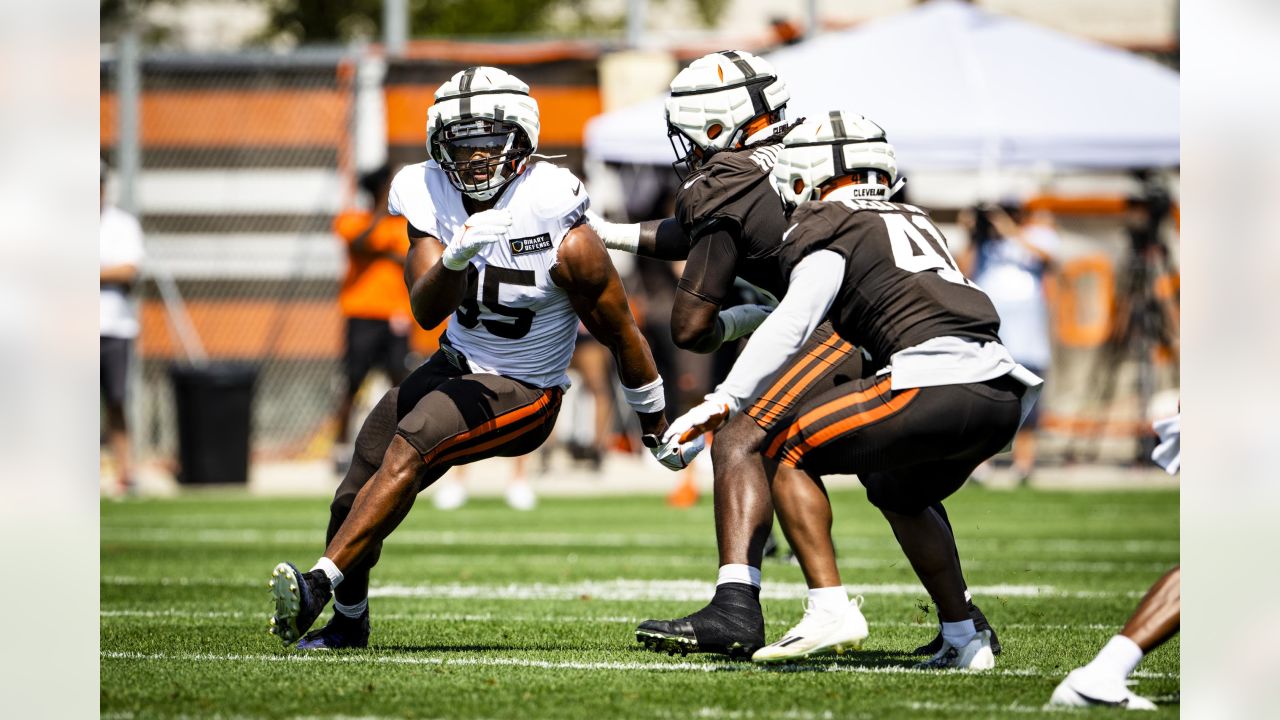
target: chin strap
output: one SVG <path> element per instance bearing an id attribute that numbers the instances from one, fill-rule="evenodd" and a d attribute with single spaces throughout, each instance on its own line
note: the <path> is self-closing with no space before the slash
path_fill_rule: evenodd
<path id="1" fill-rule="evenodd" d="M 886 199 L 893 197 L 897 193 L 904 187 L 907 181 L 906 177 L 900 176 L 890 189 Z"/>

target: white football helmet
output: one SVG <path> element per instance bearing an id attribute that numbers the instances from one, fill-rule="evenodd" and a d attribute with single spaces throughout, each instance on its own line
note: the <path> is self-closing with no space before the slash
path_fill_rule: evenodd
<path id="1" fill-rule="evenodd" d="M 827 116 L 805 121 L 788 132 L 773 171 L 774 180 L 785 204 L 790 208 L 810 200 L 821 200 L 825 191 L 844 186 L 853 187 L 851 197 L 887 200 L 891 195 L 897 181 L 897 167 L 894 149 L 887 141 L 883 129 L 871 120 L 852 112 L 832 111 Z"/>
<path id="2" fill-rule="evenodd" d="M 427 145 L 430 155 L 443 169 L 455 188 L 473 198 L 483 201 L 493 198 L 508 183 L 523 171 L 530 156 L 536 151 L 540 127 L 538 107 L 526 83 L 500 69 L 480 65 L 456 73 L 436 91 L 434 104 L 428 109 L 427 128 Z"/>
<path id="3" fill-rule="evenodd" d="M 771 118 L 782 119 L 782 111 L 790 97 L 786 86 L 767 61 L 744 51 L 722 51 L 703 56 L 681 71 L 670 83 L 670 94 L 665 103 L 668 134 L 677 158 L 673 165 L 680 176 L 706 161 L 716 152 L 741 145 L 753 131 L 767 125 Z"/>

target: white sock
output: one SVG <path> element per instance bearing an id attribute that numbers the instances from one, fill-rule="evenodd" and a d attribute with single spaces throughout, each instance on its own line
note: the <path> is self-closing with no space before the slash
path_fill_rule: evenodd
<path id="1" fill-rule="evenodd" d="M 962 648 L 970 642 L 976 634 L 976 629 L 972 619 L 968 619 L 958 622 L 942 622 L 942 634 L 945 641 L 958 648 Z"/>
<path id="2" fill-rule="evenodd" d="M 1094 659 L 1087 666 L 1091 671 L 1118 679 L 1123 682 L 1143 659 L 1144 653 L 1140 647 L 1130 638 L 1117 634 L 1111 638 Z"/>
<path id="3" fill-rule="evenodd" d="M 336 566 L 331 559 L 322 556 L 316 563 L 311 570 L 313 571 L 318 569 L 323 571 L 330 581 L 331 589 L 335 589 L 343 579 L 343 574 Z"/>
<path id="4" fill-rule="evenodd" d="M 761 585 L 761 569 L 744 564 L 727 564 L 720 567 L 717 580 L 716 587 L 728 583 L 737 583 L 748 584 L 759 589 Z"/>
<path id="5" fill-rule="evenodd" d="M 849 606 L 849 598 L 845 587 L 841 586 L 822 588 L 809 588 L 808 595 L 810 606 L 832 613 L 841 613 Z"/>
<path id="6" fill-rule="evenodd" d="M 368 598 L 366 597 L 359 602 L 351 605 L 345 605 L 341 603 L 335 602 L 334 606 L 336 611 L 346 617 L 354 619 L 359 617 L 365 613 L 368 607 Z"/>

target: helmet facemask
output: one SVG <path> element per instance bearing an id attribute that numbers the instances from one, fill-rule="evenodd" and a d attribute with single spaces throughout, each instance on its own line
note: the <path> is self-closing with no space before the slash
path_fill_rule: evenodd
<path id="1" fill-rule="evenodd" d="M 451 123 L 442 128 L 433 139 L 432 154 L 455 188 L 477 200 L 485 201 L 492 198 L 523 170 L 524 164 L 533 151 L 525 131 L 517 123 L 481 118 L 468 118 Z"/>
<path id="2" fill-rule="evenodd" d="M 687 176 L 698 169 L 708 154 L 681 130 L 669 124 L 668 129 L 668 138 L 677 158 L 671 165 L 680 180 L 684 180 Z"/>

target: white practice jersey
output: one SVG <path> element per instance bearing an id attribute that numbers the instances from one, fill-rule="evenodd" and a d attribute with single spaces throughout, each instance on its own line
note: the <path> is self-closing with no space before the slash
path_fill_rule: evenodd
<path id="1" fill-rule="evenodd" d="M 553 282 L 550 271 L 558 259 L 558 248 L 568 230 L 576 224 L 590 205 L 585 186 L 571 171 L 541 161 L 530 166 L 504 189 L 495 207 L 510 209 L 513 221 L 507 242 L 490 245 L 472 259 L 466 296 L 450 320 L 447 335 L 449 342 L 466 356 L 473 372 L 503 375 L 543 388 L 569 385 L 566 371 L 575 347 L 578 318 L 566 291 Z M 446 245 L 459 235 L 469 214 L 463 205 L 463 195 L 453 187 L 435 160 L 404 167 L 393 180 L 389 198 L 389 212 L 405 216 L 412 226 L 438 239 Z"/>

